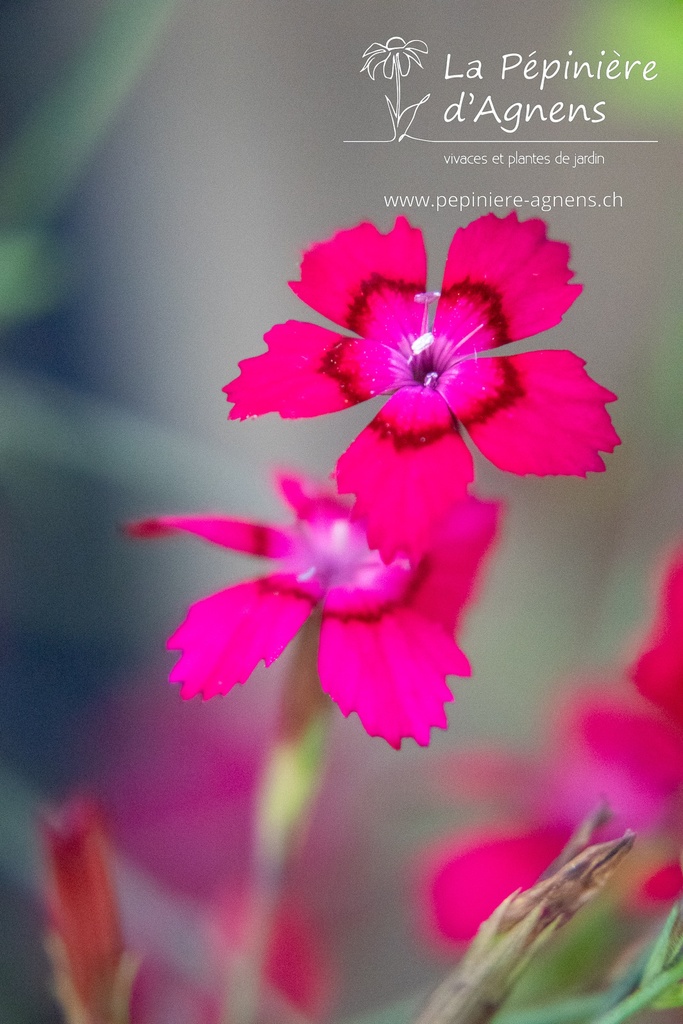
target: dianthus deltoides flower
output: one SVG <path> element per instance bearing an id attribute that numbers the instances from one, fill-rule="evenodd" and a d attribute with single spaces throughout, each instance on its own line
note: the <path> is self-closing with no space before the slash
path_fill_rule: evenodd
<path id="1" fill-rule="evenodd" d="M 149 537 L 182 531 L 231 549 L 276 560 L 276 572 L 229 588 L 192 605 L 184 622 L 168 641 L 168 647 L 184 652 L 169 677 L 182 685 L 181 697 L 222 695 L 247 679 L 261 659 L 269 666 L 281 653 L 317 605 L 322 605 L 318 667 L 322 687 L 347 716 L 355 710 L 369 735 L 383 737 L 397 749 L 405 736 L 427 746 L 431 726 L 447 726 L 444 704 L 453 698 L 444 678 L 449 674 L 470 675 L 469 662 L 454 640 L 454 630 L 472 593 L 480 562 L 495 537 L 499 506 L 470 498 L 455 505 L 434 536 L 431 547 L 414 566 L 402 557 L 387 565 L 368 547 L 362 523 L 351 519 L 348 507 L 325 488 L 299 477 L 284 476 L 278 481 L 284 498 L 297 515 L 294 526 L 284 528 L 220 517 L 159 517 L 129 526 L 133 535 Z"/>
<path id="2" fill-rule="evenodd" d="M 300 281 L 289 283 L 297 296 L 357 338 L 312 324 L 291 320 L 273 327 L 264 337 L 270 351 L 240 362 L 241 375 L 224 388 L 233 406 L 229 417 L 237 420 L 274 411 L 289 419 L 338 411 L 377 395 L 390 394 L 389 401 L 337 462 L 336 477 L 339 491 L 356 495 L 355 513 L 366 520 L 368 541 L 388 563 L 399 551 L 415 559 L 427 549 L 432 528 L 465 493 L 474 476 L 472 457 L 459 432 L 462 425 L 485 456 L 502 469 L 519 474 L 585 474 L 605 470 L 599 451 L 611 452 L 619 442 L 604 404 L 616 397 L 587 376 L 582 359 L 568 351 L 539 351 L 504 357 L 478 358 L 482 354 L 555 326 L 582 289 L 570 283 L 569 246 L 546 238 L 546 224 L 538 218 L 519 223 L 515 212 L 502 219 L 491 213 L 456 231 L 449 250 L 441 292 L 427 292 L 426 255 L 421 231 L 401 216 L 386 235 L 367 221 L 314 246 L 303 256 Z"/>

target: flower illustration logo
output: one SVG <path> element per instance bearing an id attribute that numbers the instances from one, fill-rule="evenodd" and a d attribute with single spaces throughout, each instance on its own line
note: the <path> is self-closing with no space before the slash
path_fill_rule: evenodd
<path id="1" fill-rule="evenodd" d="M 428 54 L 428 46 L 423 40 L 415 39 L 406 42 L 401 36 L 389 37 L 385 44 L 374 42 L 363 53 L 365 60 L 360 73 L 366 71 L 374 82 L 378 70 L 382 68 L 384 79 L 395 80 L 396 97 L 394 104 L 389 96 L 385 96 L 392 121 L 393 137 L 390 141 L 400 141 L 407 137 L 419 107 L 429 99 L 430 93 L 426 94 L 420 101 L 401 108 L 401 79 L 407 77 L 413 63 L 423 68 L 420 56 Z"/>

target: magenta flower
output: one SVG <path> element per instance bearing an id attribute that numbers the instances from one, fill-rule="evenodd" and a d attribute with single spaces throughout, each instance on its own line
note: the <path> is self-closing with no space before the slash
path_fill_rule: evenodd
<path id="1" fill-rule="evenodd" d="M 386 236 L 369 222 L 339 233 L 304 253 L 300 280 L 289 285 L 313 309 L 360 337 L 350 337 L 314 324 L 292 321 L 274 326 L 264 337 L 270 351 L 240 362 L 241 375 L 224 389 L 234 406 L 229 417 L 236 420 L 275 411 L 285 418 L 307 417 L 340 410 L 380 394 L 392 397 L 337 462 L 338 491 L 356 495 L 355 514 L 366 519 L 369 544 L 388 562 L 400 552 L 417 559 L 429 546 L 432 530 L 465 493 L 474 476 L 472 457 L 459 432 L 464 426 L 479 449 L 498 467 L 516 473 L 585 475 L 605 468 L 598 451 L 611 452 L 619 442 L 604 404 L 616 397 L 587 376 L 582 359 L 568 351 L 540 351 L 504 357 L 479 358 L 481 354 L 555 326 L 582 289 L 570 283 L 569 246 L 547 239 L 543 220 L 518 221 L 514 212 L 502 220 L 490 213 L 456 232 L 451 243 L 440 293 L 427 291 L 426 258 L 422 233 L 400 216 Z"/>
<path id="2" fill-rule="evenodd" d="M 658 594 L 655 621 L 635 663 L 631 666 L 630 673 L 640 693 L 661 709 L 668 718 L 683 729 L 683 545 L 670 554 Z"/>
<path id="3" fill-rule="evenodd" d="M 431 726 L 446 727 L 445 703 L 453 699 L 444 679 L 449 674 L 470 675 L 469 663 L 452 636 L 472 592 L 479 565 L 495 536 L 499 505 L 469 499 L 454 506 L 424 557 L 413 567 L 405 558 L 384 565 L 377 552 L 369 550 L 362 524 L 351 520 L 348 507 L 326 490 L 300 478 L 284 477 L 279 481 L 284 498 L 297 515 L 293 527 L 281 528 L 219 517 L 164 517 L 147 520 L 129 528 L 136 536 L 158 536 L 181 530 L 228 548 L 277 560 L 275 573 L 228 588 L 191 606 L 185 621 L 168 641 L 168 647 L 184 652 L 169 677 L 180 684 L 184 699 L 200 694 L 205 698 L 227 693 L 236 683 L 244 683 L 261 659 L 269 666 L 282 652 L 315 607 L 323 605 L 318 664 L 322 687 L 347 716 L 355 710 L 369 735 L 382 736 L 397 749 L 403 737 L 413 737 L 420 745 L 428 745 Z"/>
<path id="4" fill-rule="evenodd" d="M 641 843 L 656 834 L 658 855 L 651 877 L 636 879 L 631 899 L 653 903 L 659 893 L 669 892 L 679 877 L 661 858 L 668 832 L 678 833 L 672 826 L 683 790 L 683 733 L 639 702 L 631 702 L 609 692 L 589 689 L 573 695 L 556 709 L 545 756 L 536 759 L 485 750 L 456 756 L 451 762 L 452 787 L 473 796 L 478 807 L 486 800 L 498 808 L 498 820 L 472 830 L 465 830 L 425 852 L 421 868 L 423 921 L 429 938 L 439 944 L 470 940 L 478 926 L 511 891 L 532 885 L 560 852 L 577 826 L 606 800 L 615 817 L 603 828 L 601 838 L 616 836 L 628 828 L 638 831 Z"/>

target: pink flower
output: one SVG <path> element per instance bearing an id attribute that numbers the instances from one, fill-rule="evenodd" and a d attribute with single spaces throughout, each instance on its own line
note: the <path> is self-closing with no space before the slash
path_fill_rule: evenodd
<path id="1" fill-rule="evenodd" d="M 440 293 L 427 291 L 426 258 L 422 234 L 401 216 L 385 236 L 369 222 L 339 233 L 304 253 L 300 280 L 289 285 L 311 307 L 359 338 L 296 320 L 274 326 L 265 336 L 269 352 L 240 362 L 241 375 L 224 388 L 233 406 L 229 417 L 237 420 L 274 411 L 289 419 L 338 411 L 377 395 L 391 394 L 389 401 L 341 457 L 335 470 L 339 491 L 356 495 L 355 514 L 366 518 L 368 541 L 388 563 L 399 552 L 416 559 L 428 548 L 432 529 L 465 493 L 474 476 L 472 457 L 460 434 L 463 425 L 479 449 L 498 467 L 519 474 L 585 474 L 605 470 L 599 451 L 611 452 L 619 442 L 604 405 L 616 397 L 587 376 L 582 359 L 568 351 L 544 351 L 481 359 L 481 354 L 555 326 L 580 292 L 580 284 L 570 284 L 569 246 L 547 239 L 544 221 L 535 219 L 520 223 L 514 212 L 502 220 L 490 213 L 456 232 L 450 246 Z"/>
<path id="2" fill-rule="evenodd" d="M 261 659 L 269 666 L 282 652 L 314 609 L 322 604 L 318 668 L 323 690 L 338 703 L 345 717 L 355 710 L 369 735 L 382 736 L 397 749 L 403 737 L 413 737 L 420 745 L 428 745 L 431 726 L 446 727 L 445 703 L 453 699 L 444 679 L 449 674 L 469 675 L 469 663 L 452 636 L 473 590 L 477 569 L 496 532 L 498 506 L 469 499 L 454 507 L 422 559 L 413 567 L 404 558 L 385 565 L 376 552 L 369 550 L 362 525 L 350 519 L 348 508 L 328 491 L 300 478 L 284 477 L 279 481 L 283 495 L 296 514 L 295 526 L 282 528 L 218 517 L 163 517 L 148 520 L 129 528 L 137 536 L 158 536 L 178 531 L 194 534 L 219 545 L 277 560 L 274 574 L 231 587 L 192 605 L 185 621 L 168 641 L 169 648 L 184 652 L 169 677 L 181 685 L 181 696 L 187 699 L 201 693 L 205 699 L 225 692 L 247 679 Z"/>
<path id="3" fill-rule="evenodd" d="M 621 699 L 608 691 L 586 690 L 574 694 L 557 708 L 545 756 L 536 760 L 492 755 L 487 749 L 478 760 L 473 753 L 450 760 L 455 785 L 474 795 L 479 803 L 487 797 L 502 809 L 504 816 L 488 826 L 466 831 L 426 852 L 421 871 L 427 935 L 439 944 L 467 941 L 500 901 L 517 888 L 530 886 L 560 852 L 576 827 L 605 800 L 615 816 L 599 836 L 607 839 L 631 827 L 645 836 L 668 825 L 683 787 L 683 734 L 643 706 Z M 648 894 L 650 899 L 666 887 L 654 881 Z M 671 889 L 670 875 L 664 880 Z"/>
<path id="4" fill-rule="evenodd" d="M 631 670 L 631 674 L 640 693 L 661 709 L 669 718 L 683 728 L 683 546 L 671 555 L 666 567 L 659 596 L 655 620 L 644 646 Z"/>
<path id="5" fill-rule="evenodd" d="M 648 904 L 659 913 L 662 903 L 669 903 L 680 896 L 683 889 L 683 875 L 680 860 L 672 860 L 660 865 L 646 875 L 637 894 L 638 907 Z"/>
<path id="6" fill-rule="evenodd" d="M 201 952 L 204 977 L 192 978 L 192 972 L 186 968 L 184 973 L 158 956 L 147 955 L 141 967 L 132 993 L 131 1024 L 166 1024 L 169 1020 L 192 1024 L 220 1024 L 226 1020 L 225 1003 L 231 1004 L 232 985 L 239 984 L 235 979 L 235 966 L 248 948 L 250 891 L 226 893 L 219 901 L 202 931 Z M 262 1019 L 318 1021 L 327 1017 L 335 996 L 336 980 L 334 967 L 325 940 L 296 900 L 289 897 L 280 902 L 274 913 L 264 957 L 261 1001 L 265 1012 Z"/>
<path id="7" fill-rule="evenodd" d="M 479 926 L 505 898 L 518 889 L 531 888 L 559 854 L 569 838 L 570 831 L 551 826 L 523 829 L 508 822 L 487 828 L 463 832 L 456 837 L 429 850 L 421 870 L 428 879 L 425 896 L 428 903 L 426 929 L 430 943 L 448 948 L 452 943 L 468 942 L 475 934 Z"/>
<path id="8" fill-rule="evenodd" d="M 259 904 L 253 878 L 254 813 L 258 793 L 273 736 L 275 702 L 266 691 L 259 694 L 259 715 L 253 715 L 253 702 L 238 699 L 208 715 L 200 704 L 180 705 L 171 693 L 152 694 L 142 678 L 138 687 L 115 687 L 110 700 L 98 705 L 86 745 L 79 751 L 99 777 L 99 787 L 117 856 L 125 939 L 141 962 L 132 993 L 131 1024 L 220 1024 L 226 992 L 235 993 L 240 985 L 239 968 L 253 940 L 252 918 Z M 263 1018 L 290 1022 L 303 1017 L 310 1021 L 326 1018 L 336 991 L 336 967 L 330 939 L 336 923 L 321 882 L 330 869 L 337 872 L 357 846 L 348 799 L 342 796 L 317 809 L 327 827 L 317 844 L 314 831 L 297 851 L 278 896 L 263 967 Z M 340 772 L 349 766 L 336 750 L 331 767 Z"/>

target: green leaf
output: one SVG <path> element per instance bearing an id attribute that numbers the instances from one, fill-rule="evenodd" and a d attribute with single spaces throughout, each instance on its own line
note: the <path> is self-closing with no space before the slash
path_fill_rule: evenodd
<path id="1" fill-rule="evenodd" d="M 670 966 L 681 965 L 681 974 L 683 978 L 683 926 L 681 916 L 681 908 L 678 903 L 670 913 L 664 926 L 655 943 L 650 957 L 643 973 L 642 987 L 654 980 Z M 683 1006 L 683 985 L 679 981 L 663 992 L 652 1004 L 655 1008 L 668 1008 Z"/>
<path id="2" fill-rule="evenodd" d="M 653 946 L 650 956 L 645 966 L 641 981 L 641 987 L 654 979 L 672 962 L 680 948 L 680 936 L 677 943 L 678 948 L 672 951 L 670 947 L 675 927 L 680 920 L 680 910 L 678 906 L 674 906 L 669 915 Z"/>
<path id="3" fill-rule="evenodd" d="M 680 981 L 683 974 L 683 963 L 677 961 L 673 966 L 659 975 L 648 984 L 641 987 L 606 1013 L 594 1020 L 592 1024 L 619 1024 L 637 1012 L 655 1005 L 660 996 Z"/>

